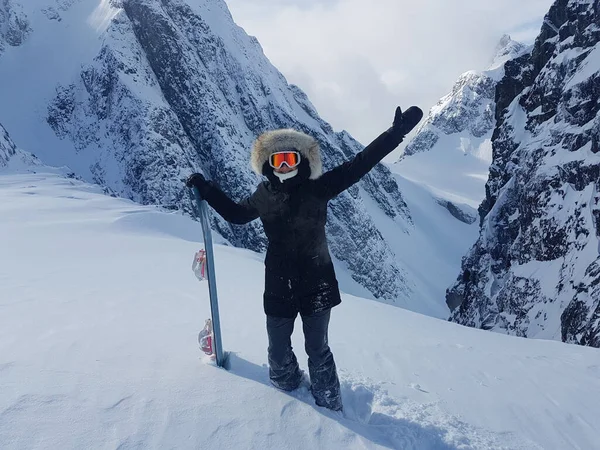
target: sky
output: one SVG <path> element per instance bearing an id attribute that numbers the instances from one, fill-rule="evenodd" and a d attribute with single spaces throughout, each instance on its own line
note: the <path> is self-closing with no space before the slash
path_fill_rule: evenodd
<path id="1" fill-rule="evenodd" d="M 404 109 L 416 104 L 426 112 L 449 91 L 460 74 L 468 70 L 484 70 L 492 60 L 498 42 L 505 32 L 521 42 L 532 43 L 539 31 L 545 14 L 554 1 L 550 0 L 247 0 L 226 0 L 235 21 L 250 34 L 258 38 L 268 58 L 285 76 L 290 83 L 297 84 L 306 92 L 321 116 L 337 130 L 346 130 L 365 145 L 390 126 L 397 104 Z"/>

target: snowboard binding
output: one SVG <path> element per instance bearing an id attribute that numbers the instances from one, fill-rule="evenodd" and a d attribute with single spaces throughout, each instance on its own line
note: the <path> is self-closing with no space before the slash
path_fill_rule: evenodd
<path id="1" fill-rule="evenodd" d="M 200 249 L 195 255 L 192 265 L 192 269 L 195 275 L 199 281 L 203 281 L 207 280 L 207 257 L 205 249 Z"/>
<path id="2" fill-rule="evenodd" d="M 213 330 L 212 323 L 211 319 L 207 319 L 204 327 L 200 332 L 198 336 L 198 341 L 200 348 L 205 354 L 210 356 L 214 356 L 213 337 Z"/>

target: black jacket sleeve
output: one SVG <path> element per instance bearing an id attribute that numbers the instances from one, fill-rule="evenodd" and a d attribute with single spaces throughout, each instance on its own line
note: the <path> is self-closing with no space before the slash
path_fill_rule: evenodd
<path id="1" fill-rule="evenodd" d="M 388 154 L 396 148 L 403 141 L 403 136 L 395 135 L 388 129 L 366 147 L 351 160 L 342 164 L 327 172 L 317 179 L 317 188 L 319 193 L 328 199 L 332 199 L 357 182 Z"/>
<path id="2" fill-rule="evenodd" d="M 204 193 L 203 197 L 213 209 L 227 221 L 236 224 L 245 224 L 259 217 L 259 213 L 254 204 L 254 194 L 238 203 L 232 200 L 219 188 L 215 184 L 211 182 L 209 187 Z"/>

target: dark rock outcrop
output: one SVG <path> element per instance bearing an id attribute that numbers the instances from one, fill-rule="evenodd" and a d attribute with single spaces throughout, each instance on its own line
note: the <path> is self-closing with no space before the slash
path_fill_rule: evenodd
<path id="1" fill-rule="evenodd" d="M 447 303 L 453 310 L 451 320 L 461 324 L 523 336 L 555 339 L 598 347 L 600 342 L 599 300 L 600 265 L 600 156 L 598 152 L 600 136 L 600 1 L 557 0 L 548 13 L 531 53 L 507 62 L 504 77 L 496 88 L 496 127 L 492 135 L 493 159 L 486 188 L 486 198 L 480 207 L 481 229 L 479 240 L 463 260 L 462 271 L 455 284 L 447 292 Z"/>

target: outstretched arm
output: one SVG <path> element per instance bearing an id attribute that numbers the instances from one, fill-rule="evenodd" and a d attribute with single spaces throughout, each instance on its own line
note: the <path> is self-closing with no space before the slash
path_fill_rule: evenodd
<path id="1" fill-rule="evenodd" d="M 319 191 L 328 199 L 333 198 L 357 182 L 388 154 L 396 148 L 402 141 L 407 133 L 411 131 L 421 119 L 423 114 L 419 108 L 413 106 L 404 113 L 397 107 L 393 126 L 379 136 L 359 153 L 353 159 L 338 166 L 322 175 L 317 181 L 319 185 Z"/>
<path id="2" fill-rule="evenodd" d="M 200 174 L 193 174 L 188 179 L 186 183 L 187 187 L 196 187 L 199 191 L 201 197 L 208 202 L 211 207 L 228 222 L 236 224 L 245 224 L 259 217 L 258 211 L 253 205 L 253 195 L 247 198 L 238 203 L 230 199 L 215 183 L 208 181 Z"/>

